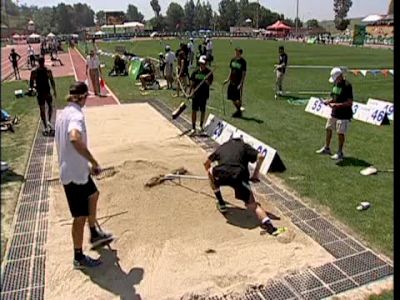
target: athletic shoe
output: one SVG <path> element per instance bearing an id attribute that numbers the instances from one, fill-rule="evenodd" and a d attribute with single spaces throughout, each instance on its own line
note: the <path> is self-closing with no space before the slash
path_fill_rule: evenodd
<path id="1" fill-rule="evenodd" d="M 325 146 L 315 152 L 318 154 L 323 154 L 332 155 L 330 148 L 326 148 Z"/>
<path id="2" fill-rule="evenodd" d="M 278 229 L 272 225 L 272 223 L 268 221 L 269 222 L 266 222 L 260 225 L 260 227 L 268 233 L 268 234 L 273 235 L 274 235 L 274 233 L 278 231 Z"/>
<path id="3" fill-rule="evenodd" d="M 84 257 L 80 260 L 79 261 L 74 259 L 73 261 L 73 265 L 74 269 L 81 270 L 83 269 L 96 267 L 102 264 L 102 262 L 98 259 L 92 259 L 91 257 L 84 255 Z"/>
<path id="4" fill-rule="evenodd" d="M 196 129 L 192 129 L 188 132 L 188 136 L 195 136 L 197 132 Z"/>
<path id="5" fill-rule="evenodd" d="M 227 209 L 226 204 L 220 204 L 217 200 L 216 205 L 216 206 L 219 212 L 222 213 L 226 213 L 227 211 Z"/>
<path id="6" fill-rule="evenodd" d="M 90 242 L 92 245 L 92 249 L 96 248 L 97 247 L 100 245 L 104 245 L 111 242 L 114 238 L 112 234 L 107 233 L 103 232 L 98 232 L 98 236 L 94 238 L 92 237 L 90 238 Z"/>
<path id="7" fill-rule="evenodd" d="M 242 105 L 240 108 L 241 113 L 242 112 L 246 110 L 245 109 Z"/>
<path id="8" fill-rule="evenodd" d="M 49 130 L 54 130 L 54 128 L 52 124 L 50 124 L 52 123 L 48 121 L 47 124 L 47 128 L 49 128 Z"/>
<path id="9" fill-rule="evenodd" d="M 336 160 L 338 161 L 343 160 L 344 156 L 343 157 L 343 153 L 339 152 L 331 156 L 331 159 Z"/>

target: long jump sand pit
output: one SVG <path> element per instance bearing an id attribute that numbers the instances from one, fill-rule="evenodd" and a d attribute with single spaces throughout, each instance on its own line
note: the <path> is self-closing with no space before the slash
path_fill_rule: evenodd
<path id="1" fill-rule="evenodd" d="M 241 293 L 251 285 L 264 284 L 271 278 L 311 266 L 316 266 L 335 260 L 332 256 L 293 225 L 263 198 L 257 197 L 262 205 L 283 219 L 274 222 L 280 226 L 287 226 L 289 231 L 279 238 L 261 234 L 256 218 L 245 210 L 243 203 L 234 199 L 232 191 L 228 188 L 222 190 L 224 197 L 232 205 L 225 217 L 216 210 L 213 194 L 206 181 L 187 180 L 168 182 L 147 189 L 143 185 L 153 176 L 169 173 L 173 169 L 185 167 L 191 174 L 205 176 L 203 163 L 208 154 L 186 136 L 180 136 L 180 131 L 148 104 L 131 104 L 127 105 L 86 108 L 86 117 L 90 148 L 102 166 L 117 166 L 118 172 L 113 176 L 97 181 L 100 194 L 98 209 L 98 218 L 102 227 L 118 237 L 111 245 L 112 250 L 105 248 L 97 252 L 89 250 L 87 227 L 85 232 L 84 251 L 94 257 L 101 257 L 104 263 L 101 267 L 87 271 L 72 270 L 71 218 L 61 185 L 52 187 L 47 248 L 45 299 L 188 299 L 194 295 L 216 295 Z M 53 158 L 55 177 L 58 173 L 56 153 Z"/>

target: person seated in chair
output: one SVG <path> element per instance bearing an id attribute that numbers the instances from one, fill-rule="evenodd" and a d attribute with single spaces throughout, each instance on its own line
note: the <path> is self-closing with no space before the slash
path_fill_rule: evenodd
<path id="1" fill-rule="evenodd" d="M 144 62 L 143 71 L 143 72 L 139 77 L 140 80 L 142 84 L 141 90 L 146 90 L 147 86 L 148 85 L 152 84 L 155 80 L 155 69 L 154 65 L 149 58 L 146 58 Z"/>

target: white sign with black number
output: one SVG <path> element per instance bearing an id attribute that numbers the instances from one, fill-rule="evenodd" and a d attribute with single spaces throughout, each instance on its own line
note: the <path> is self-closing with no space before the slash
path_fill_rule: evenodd
<path id="1" fill-rule="evenodd" d="M 367 102 L 367 105 L 372 108 L 376 109 L 382 110 L 386 112 L 386 115 L 389 120 L 393 120 L 394 118 L 394 103 L 389 102 L 376 99 L 369 98 Z"/>
<path id="2" fill-rule="evenodd" d="M 209 114 L 209 116 L 206 122 L 205 126 L 207 133 L 207 135 L 214 139 L 217 143 L 222 144 L 229 140 L 233 133 L 237 130 L 236 127 L 235 127 L 220 119 L 215 117 L 213 114 Z"/>
<path id="3" fill-rule="evenodd" d="M 261 167 L 260 172 L 265 175 L 270 169 L 275 159 L 276 160 L 275 167 L 276 170 L 285 170 L 283 164 L 278 155 L 276 150 L 251 136 L 243 131 L 239 130 L 234 126 L 217 117 L 210 113 L 205 125 L 206 131 L 209 136 L 219 144 L 222 144 L 226 142 L 232 137 L 233 133 L 238 133 L 242 136 L 244 141 L 249 144 L 253 147 L 259 152 L 265 155 L 265 158 Z M 254 168 L 256 164 L 252 164 L 250 167 Z"/>
<path id="4" fill-rule="evenodd" d="M 325 118 L 329 118 L 331 114 L 331 107 L 328 105 L 324 104 L 323 99 L 314 97 L 311 97 L 305 109 L 305 111 L 316 115 Z"/>
<path id="5" fill-rule="evenodd" d="M 276 153 L 275 149 L 263 143 L 257 139 L 238 129 L 237 128 L 237 133 L 241 136 L 242 136 L 244 142 L 250 145 L 260 153 L 265 156 L 263 163 L 260 169 L 260 173 L 264 174 L 268 174 L 267 173 L 271 165 Z M 256 165 L 255 162 L 254 164 L 250 164 L 250 168 L 254 169 Z"/>
<path id="6" fill-rule="evenodd" d="M 366 104 L 355 102 L 353 102 L 353 118 L 357 120 L 365 122 L 370 124 L 379 126 L 386 122 L 387 118 L 386 113 L 384 109 L 377 106 L 376 107 L 370 106 Z"/>

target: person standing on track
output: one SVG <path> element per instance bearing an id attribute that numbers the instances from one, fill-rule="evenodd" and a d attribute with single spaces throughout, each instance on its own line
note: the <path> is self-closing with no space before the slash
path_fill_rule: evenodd
<path id="1" fill-rule="evenodd" d="M 99 266 L 102 261 L 93 259 L 88 256 L 84 255 L 82 249 L 85 223 L 87 219 L 90 231 L 90 242 L 93 248 L 110 243 L 113 239 L 112 235 L 97 230 L 96 225 L 97 221 L 96 216 L 97 204 L 99 196 L 99 192 L 90 174 L 99 174 L 101 170 L 99 165 L 87 147 L 87 132 L 84 115 L 82 109 L 86 102 L 88 94 L 88 86 L 83 82 L 76 82 L 70 86 L 69 95 L 67 99 L 68 103 L 56 120 L 55 136 L 60 172 L 60 179 L 63 185 L 71 214 L 73 218 L 72 230 L 72 234 L 74 253 L 73 265 L 75 269 L 81 269 Z"/>
<path id="2" fill-rule="evenodd" d="M 229 82 L 227 93 L 227 98 L 233 102 L 236 108 L 236 112 L 231 116 L 239 119 L 242 115 L 242 111 L 245 109 L 242 106 L 242 97 L 244 81 L 246 76 L 247 68 L 247 64 L 246 60 L 242 56 L 243 50 L 240 48 L 235 48 L 235 57 L 231 59 L 230 64 L 230 72 L 228 78 L 224 81 L 224 85 Z"/>
<path id="3" fill-rule="evenodd" d="M 54 98 L 57 98 L 57 95 L 55 83 L 53 76 L 52 71 L 45 67 L 45 57 L 40 57 L 38 61 L 39 65 L 38 67 L 31 71 L 30 80 L 30 89 L 36 88 L 37 94 L 37 99 L 40 110 L 40 115 L 43 125 L 44 129 L 43 134 L 48 136 L 53 128 L 51 123 L 52 111 L 53 109 L 52 104 L 53 100 L 52 96 L 50 92 L 50 84 L 53 91 Z M 46 110 L 45 106 L 46 102 L 48 107 L 48 119 L 46 122 Z"/>
<path id="4" fill-rule="evenodd" d="M 260 227 L 272 235 L 277 235 L 282 232 L 281 229 L 274 227 L 266 212 L 255 199 L 250 186 L 249 182 L 259 182 L 259 171 L 265 157 L 248 144 L 244 142 L 242 138 L 235 133 L 230 140 L 218 147 L 208 158 L 204 164 L 206 170 L 209 178 L 211 187 L 215 193 L 217 208 L 221 213 L 227 212 L 226 204 L 221 194 L 220 186 L 229 186 L 233 188 L 235 192 L 235 198 L 243 201 L 247 209 L 253 211 L 261 223 Z M 256 163 L 255 169 L 251 178 L 248 167 L 249 163 Z"/>
<path id="5" fill-rule="evenodd" d="M 192 129 L 191 133 L 192 135 L 196 134 L 196 125 L 197 113 L 200 109 L 201 114 L 200 117 L 200 133 L 204 133 L 203 125 L 204 123 L 206 107 L 206 104 L 209 97 L 209 88 L 213 81 L 213 76 L 212 72 L 206 65 L 207 61 L 205 56 L 201 56 L 199 60 L 200 67 L 193 71 L 190 78 L 191 84 L 189 94 L 190 96 L 194 89 L 197 89 L 193 96 L 192 101 Z"/>
<path id="6" fill-rule="evenodd" d="M 14 71 L 15 79 L 17 80 L 21 80 L 21 79 L 18 66 L 18 62 L 21 58 L 21 56 L 16 52 L 14 48 L 10 50 L 12 51 L 11 52 L 9 56 L 9 60 L 12 64 L 13 69 Z"/>
<path id="7" fill-rule="evenodd" d="M 100 61 L 97 55 L 93 49 L 92 49 L 87 57 L 86 64 L 86 76 L 88 76 L 89 75 L 95 95 L 100 96 L 101 96 L 100 91 L 100 78 L 102 78 L 102 75 L 100 65 Z"/>
<path id="8" fill-rule="evenodd" d="M 275 65 L 276 78 L 275 87 L 275 91 L 276 91 L 275 95 L 275 99 L 277 99 L 277 95 L 281 95 L 283 94 L 282 85 L 286 69 L 288 62 L 288 57 L 284 50 L 284 46 L 280 46 L 279 49 L 279 64 Z"/>
<path id="9" fill-rule="evenodd" d="M 331 99 L 323 101 L 332 108 L 331 117 L 328 119 L 325 127 L 326 131 L 326 139 L 324 147 L 316 151 L 317 154 L 326 154 L 331 155 L 330 145 L 333 129 L 338 133 L 338 149 L 337 153 L 331 156 L 331 159 L 339 161 L 343 160 L 344 157 L 343 152 L 343 148 L 345 141 L 345 135 L 347 134 L 353 114 L 352 108 L 353 100 L 353 94 L 352 85 L 343 77 L 343 70 L 338 67 L 336 67 L 331 70 L 329 82 L 334 84 L 331 94 Z"/>
<path id="10" fill-rule="evenodd" d="M 30 67 L 32 68 L 36 66 L 35 59 L 35 53 L 33 48 L 29 43 L 28 45 L 28 49 L 27 51 L 29 63 Z"/>

